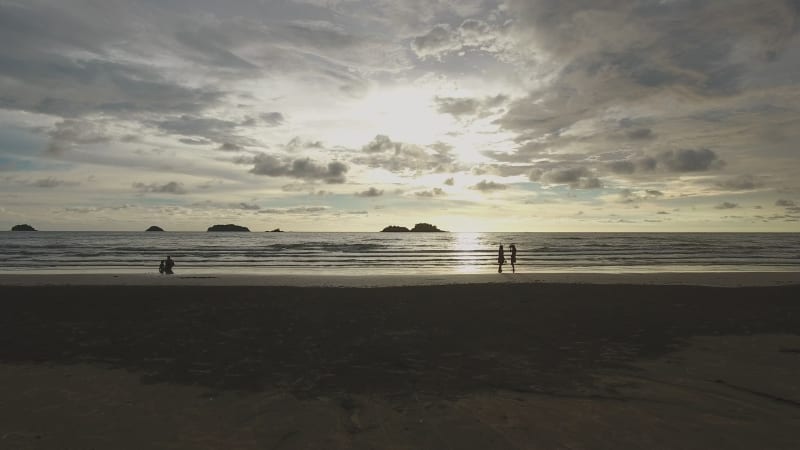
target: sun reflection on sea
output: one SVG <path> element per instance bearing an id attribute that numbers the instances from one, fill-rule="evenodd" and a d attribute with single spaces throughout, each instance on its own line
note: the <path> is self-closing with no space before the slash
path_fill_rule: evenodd
<path id="1" fill-rule="evenodd" d="M 485 268 L 480 260 L 479 253 L 485 245 L 483 241 L 485 237 L 483 233 L 478 232 L 472 233 L 461 232 L 457 233 L 453 233 L 452 250 L 458 253 L 457 263 L 452 269 L 457 273 L 476 273 L 483 272 Z"/>

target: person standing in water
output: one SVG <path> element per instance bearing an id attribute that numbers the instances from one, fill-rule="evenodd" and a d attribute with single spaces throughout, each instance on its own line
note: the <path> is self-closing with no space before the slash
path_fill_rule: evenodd
<path id="1" fill-rule="evenodd" d="M 505 262 L 503 245 L 499 245 L 498 260 L 497 258 L 498 266 L 498 273 L 502 273 L 502 267 Z"/>
<path id="2" fill-rule="evenodd" d="M 515 273 L 516 256 L 516 252 L 517 252 L 515 244 L 511 244 L 510 247 L 511 252 L 510 261 L 512 268 L 512 273 Z"/>

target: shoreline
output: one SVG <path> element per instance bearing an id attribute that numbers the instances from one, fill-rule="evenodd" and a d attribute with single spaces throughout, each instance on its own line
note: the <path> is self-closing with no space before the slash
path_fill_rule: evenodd
<path id="1" fill-rule="evenodd" d="M 674 272 L 652 273 L 536 273 L 396 275 L 279 275 L 231 274 L 227 273 L 183 274 L 179 272 L 174 275 L 147 274 L 117 274 L 111 273 L 83 274 L 0 274 L 0 286 L 236 286 L 341 287 L 364 288 L 413 286 L 435 286 L 489 284 L 568 284 L 601 285 L 674 285 L 725 287 L 746 287 L 800 285 L 800 272 Z"/>

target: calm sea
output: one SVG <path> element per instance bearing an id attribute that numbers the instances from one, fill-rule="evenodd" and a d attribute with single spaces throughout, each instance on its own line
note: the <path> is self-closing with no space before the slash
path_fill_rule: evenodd
<path id="1" fill-rule="evenodd" d="M 0 273 L 144 273 L 156 271 L 160 260 L 170 254 L 176 262 L 176 274 L 203 273 L 383 274 L 438 273 L 488 273 L 496 270 L 497 246 L 504 243 L 508 259 L 508 244 L 515 243 L 518 249 L 518 272 L 609 272 L 800 271 L 800 233 L 764 234 L 720 233 L 327 233 L 295 232 L 273 233 L 143 232 L 41 232 L 0 232 Z"/>

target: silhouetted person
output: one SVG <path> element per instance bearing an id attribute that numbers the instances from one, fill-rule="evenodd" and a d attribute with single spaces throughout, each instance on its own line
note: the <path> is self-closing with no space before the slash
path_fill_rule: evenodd
<path id="1" fill-rule="evenodd" d="M 161 260 L 160 262 L 159 269 L 158 269 L 160 274 L 164 274 L 165 272 L 165 260 Z"/>
<path id="2" fill-rule="evenodd" d="M 173 268 L 175 264 L 173 260 L 172 261 L 171 256 L 167 256 L 167 258 L 165 262 L 165 273 L 168 274 L 173 274 L 172 268 Z"/>
<path id="3" fill-rule="evenodd" d="M 517 252 L 515 244 L 511 244 L 510 246 L 511 254 L 510 258 L 510 262 L 512 266 L 512 273 L 515 273 L 516 256 L 516 252 Z"/>
<path id="4" fill-rule="evenodd" d="M 505 262 L 504 252 L 503 245 L 500 245 L 499 248 L 498 257 L 497 262 L 498 260 L 498 273 L 502 273 L 502 267 Z"/>

